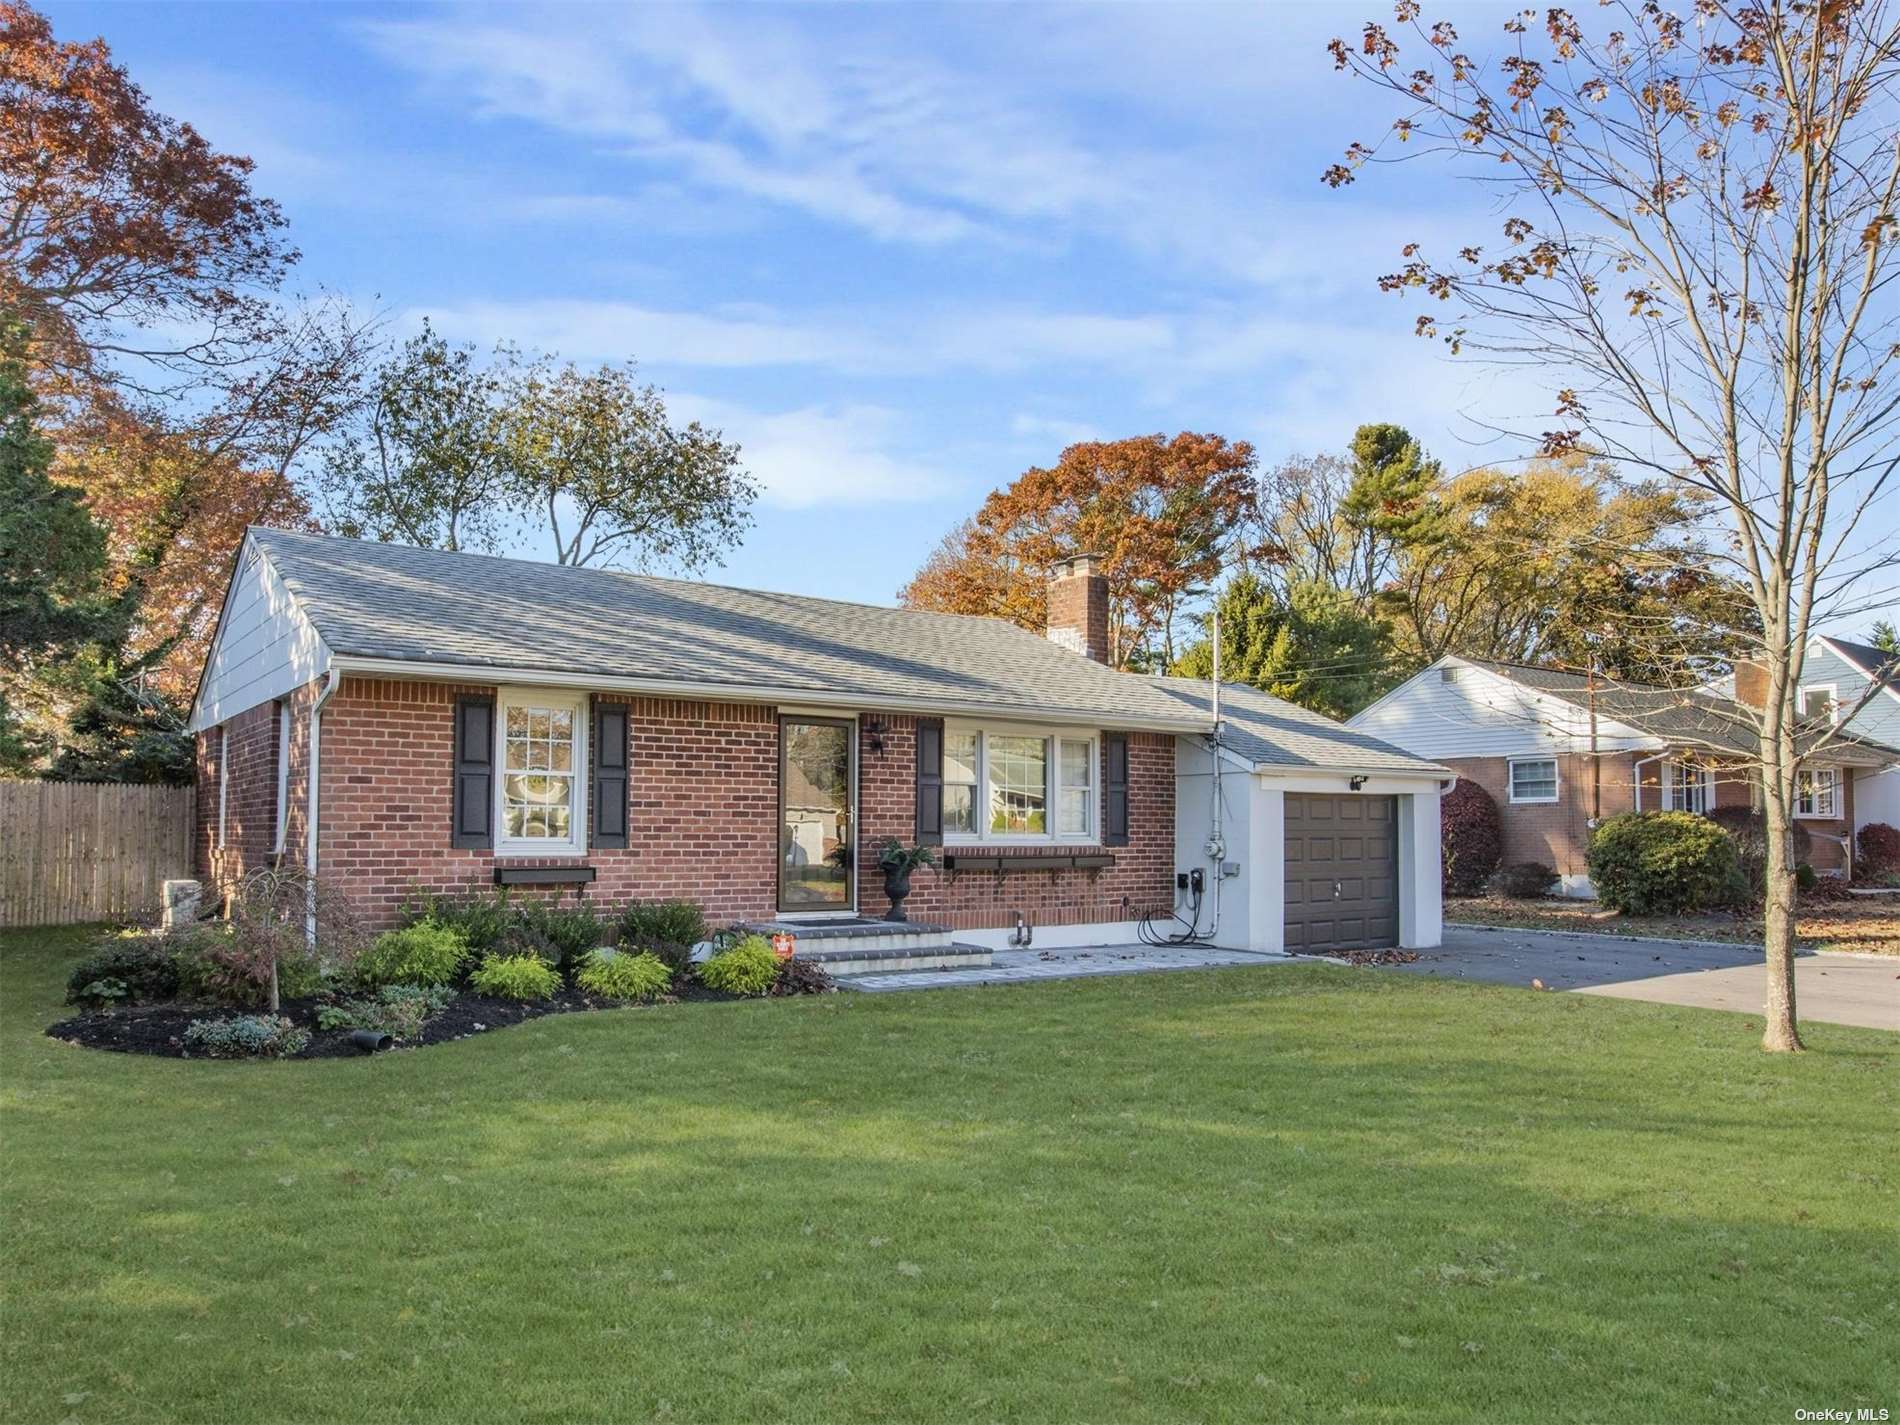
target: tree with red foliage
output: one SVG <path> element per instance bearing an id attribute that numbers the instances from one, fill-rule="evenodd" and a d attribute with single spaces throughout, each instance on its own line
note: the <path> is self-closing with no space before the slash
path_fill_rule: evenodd
<path id="1" fill-rule="evenodd" d="M 1494 798 L 1482 787 L 1468 779 L 1462 779 L 1440 799 L 1443 889 L 1446 895 L 1471 896 L 1481 894 L 1500 863 L 1502 852 L 1501 818 Z"/>

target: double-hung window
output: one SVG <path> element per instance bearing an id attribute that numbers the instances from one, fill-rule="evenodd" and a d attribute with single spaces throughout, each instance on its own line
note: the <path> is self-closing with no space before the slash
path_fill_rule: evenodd
<path id="1" fill-rule="evenodd" d="M 1833 684 L 1819 685 L 1804 685 L 1798 689 L 1797 710 L 1799 716 L 1807 720 L 1824 721 L 1831 726 L 1839 722 L 1839 710 L 1838 687 Z"/>
<path id="2" fill-rule="evenodd" d="M 944 743 L 944 830 L 947 840 L 969 842 L 1005 842 L 1094 841 L 1098 836 L 1100 746 L 1094 737 L 998 728 L 946 727 Z"/>
<path id="3" fill-rule="evenodd" d="M 501 773 L 497 789 L 497 852 L 518 855 L 577 855 L 585 849 L 586 808 L 583 769 L 587 766 L 585 704 L 580 695 L 517 689 L 502 694 L 497 718 Z"/>
<path id="4" fill-rule="evenodd" d="M 1706 815 L 1714 805 L 1713 775 L 1710 768 L 1685 761 L 1665 761 L 1662 765 L 1662 801 L 1664 810 L 1676 810 Z"/>
<path id="5" fill-rule="evenodd" d="M 1795 811 L 1797 817 L 1812 819 L 1833 819 L 1837 817 L 1838 785 L 1838 774 L 1835 768 L 1814 768 L 1797 772 Z"/>
<path id="6" fill-rule="evenodd" d="M 1509 800 L 1513 803 L 1555 803 L 1558 799 L 1558 770 L 1555 758 L 1514 759 L 1509 762 Z"/>

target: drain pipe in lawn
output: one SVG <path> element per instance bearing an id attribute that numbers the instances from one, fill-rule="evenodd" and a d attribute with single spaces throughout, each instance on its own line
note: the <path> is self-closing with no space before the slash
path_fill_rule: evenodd
<path id="1" fill-rule="evenodd" d="M 324 685 L 311 706 L 309 716 L 307 772 L 306 879 L 306 943 L 314 948 L 317 938 L 317 912 L 316 879 L 318 867 L 318 839 L 321 725 L 323 708 L 340 686 L 342 673 L 333 667 L 326 673 Z"/>

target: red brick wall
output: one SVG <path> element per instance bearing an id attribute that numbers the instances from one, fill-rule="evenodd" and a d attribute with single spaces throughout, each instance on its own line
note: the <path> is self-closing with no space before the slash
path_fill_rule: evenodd
<path id="1" fill-rule="evenodd" d="M 1062 848 L 1113 855 L 1117 864 L 1104 871 L 946 872 L 936 867 L 915 872 L 905 910 L 910 918 L 964 930 L 1012 925 L 1019 909 L 1036 926 L 1126 921 L 1171 903 L 1174 853 L 1174 739 L 1166 734 L 1128 733 L 1129 759 L 1130 844 L 1118 847 L 1083 846 Z M 875 853 L 887 836 L 915 843 L 916 718 L 883 717 L 882 753 L 873 748 L 869 729 L 860 730 L 860 908 L 865 915 L 882 916 L 889 907 Z M 1048 849 L 1029 847 L 1014 854 L 1033 855 Z"/>
<path id="2" fill-rule="evenodd" d="M 630 708 L 630 844 L 627 850 L 589 850 L 581 859 L 598 871 L 585 896 L 593 905 L 678 896 L 698 901 L 716 923 L 770 916 L 776 905 L 778 719 L 773 706 L 620 698 Z M 388 924 L 417 893 L 461 894 L 491 890 L 495 865 L 567 864 L 571 858 L 509 858 L 450 846 L 454 698 L 461 693 L 494 693 L 490 686 L 350 678 L 325 705 L 322 733 L 319 872 L 371 924 Z M 946 874 L 934 868 L 917 874 L 907 908 L 912 915 L 965 929 L 1011 925 L 1018 909 L 1042 925 L 1128 920 L 1170 900 L 1173 863 L 1173 739 L 1166 735 L 1130 733 L 1130 846 L 1105 849 L 1117 860 L 1110 870 Z M 199 737 L 199 874 L 227 885 L 269 853 L 274 829 L 276 734 L 272 704 L 232 719 L 229 745 L 231 784 L 226 852 L 213 853 L 217 819 L 217 729 Z M 860 909 L 871 916 L 888 909 L 874 848 L 887 835 L 915 842 L 915 718 L 887 714 L 879 753 L 868 730 L 860 728 Z M 308 708 L 318 688 L 313 684 L 287 697 L 291 718 L 288 853 L 303 858 L 307 802 Z"/>
<path id="3" fill-rule="evenodd" d="M 211 894 L 227 893 L 250 871 L 265 865 L 275 843 L 278 739 L 276 703 L 264 703 L 196 736 L 197 775 L 194 862 L 196 874 Z M 225 794 L 224 839 L 219 845 L 220 782 L 227 777 L 230 784 Z"/>
<path id="4" fill-rule="evenodd" d="M 1559 755 L 1560 798 L 1556 804 L 1511 804 L 1508 798 L 1508 758 L 1445 758 L 1440 761 L 1486 789 L 1498 803 L 1503 834 L 1503 862 L 1540 861 L 1567 875 L 1586 875 L 1592 801 L 1588 754 Z M 1602 756 L 1601 815 L 1605 818 L 1636 809 L 1632 775 L 1641 779 L 1641 807 L 1650 811 L 1662 809 L 1661 764 L 1648 754 L 1615 753 Z M 1845 772 L 1841 819 L 1802 821 L 1813 837 L 1810 860 L 1817 870 L 1841 869 L 1843 848 L 1824 837 L 1849 834 L 1853 823 L 1852 775 Z M 1747 772 L 1736 767 L 1715 772 L 1716 807 L 1751 806 L 1753 794 Z"/>
<path id="5" fill-rule="evenodd" d="M 1050 582 L 1046 596 L 1046 618 L 1049 635 L 1065 646 L 1100 663 L 1109 662 L 1109 605 L 1108 582 L 1105 576 L 1092 572 L 1060 574 Z"/>

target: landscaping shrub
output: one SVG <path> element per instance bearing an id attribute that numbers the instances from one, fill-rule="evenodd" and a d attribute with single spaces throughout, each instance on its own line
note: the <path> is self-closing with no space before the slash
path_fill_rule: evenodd
<path id="1" fill-rule="evenodd" d="M 438 985 L 451 983 L 459 974 L 470 954 L 467 941 L 460 929 L 426 919 L 411 926 L 383 933 L 358 958 L 353 969 L 357 982 L 370 987 L 391 984 Z"/>
<path id="2" fill-rule="evenodd" d="M 1810 894 L 1818 888 L 1820 878 L 1812 865 L 1804 861 L 1797 864 L 1795 868 L 1795 881 L 1797 892 L 1804 894 Z"/>
<path id="3" fill-rule="evenodd" d="M 516 930 L 530 932 L 553 951 L 556 961 L 572 972 L 597 948 L 611 938 L 612 933 L 589 908 L 583 906 L 561 907 L 545 901 L 530 901 L 519 904 Z"/>
<path id="4" fill-rule="evenodd" d="M 1745 807 L 1719 807 L 1706 814 L 1707 818 L 1726 829 L 1734 842 L 1739 865 L 1751 899 L 1760 900 L 1765 893 L 1767 843 L 1765 814 Z M 1793 855 L 1797 864 L 1811 855 L 1811 835 L 1803 824 L 1797 820 L 1793 825 Z"/>
<path id="5" fill-rule="evenodd" d="M 200 926 L 166 937 L 177 978 L 176 998 L 224 1004 L 239 1008 L 263 1007 L 268 1003 L 269 965 L 236 939 L 226 924 Z M 324 969 L 318 958 L 302 945 L 279 944 L 274 950 L 280 997 L 294 998 L 318 992 L 324 986 Z"/>
<path id="6" fill-rule="evenodd" d="M 193 1020 L 183 1036 L 187 1049 L 215 1058 L 270 1057 L 289 1057 L 301 1052 L 309 1042 L 308 1032 L 294 1025 L 286 1018 L 261 1015 L 243 1015 L 213 1020 Z"/>
<path id="7" fill-rule="evenodd" d="M 1481 894 L 1499 864 L 1502 852 L 1501 822 L 1496 802 L 1480 785 L 1463 778 L 1441 798 L 1441 838 L 1443 854 L 1443 889 L 1446 895 L 1473 896 Z"/>
<path id="8" fill-rule="evenodd" d="M 612 999 L 642 1001 L 655 998 L 667 991 L 673 975 L 668 967 L 652 953 L 623 951 L 602 947 L 591 951 L 582 963 L 575 977 L 578 986 L 589 993 Z"/>
<path id="9" fill-rule="evenodd" d="M 482 994 L 523 1001 L 550 999 L 560 988 L 562 981 L 558 972 L 541 958 L 533 955 L 494 955 L 490 954 L 470 977 L 470 985 Z"/>
<path id="10" fill-rule="evenodd" d="M 1492 879 L 1492 889 L 1500 895 L 1516 898 L 1541 898 L 1549 895 L 1559 882 L 1559 874 L 1553 867 L 1537 862 L 1522 862 L 1503 867 Z"/>
<path id="11" fill-rule="evenodd" d="M 547 935 L 533 926 L 518 923 L 506 930 L 490 952 L 494 955 L 519 958 L 524 957 L 535 958 L 553 967 L 558 967 L 562 960 L 562 951 Z"/>
<path id="12" fill-rule="evenodd" d="M 1885 823 L 1870 823 L 1860 829 L 1857 835 L 1858 860 L 1857 869 L 1872 877 L 1880 877 L 1900 871 L 1900 831 Z"/>
<path id="13" fill-rule="evenodd" d="M 179 991 L 179 974 L 171 943 L 165 937 L 131 932 L 108 936 L 72 970 L 68 981 L 66 1002 L 89 1007 L 173 999 Z"/>
<path id="14" fill-rule="evenodd" d="M 781 964 L 769 941 L 760 934 L 744 935 L 728 948 L 712 956 L 697 967 L 701 982 L 716 990 L 750 996 L 764 995 L 778 978 Z"/>
<path id="15" fill-rule="evenodd" d="M 653 949 L 662 944 L 690 947 L 708 938 L 708 929 L 703 912 L 698 905 L 683 899 L 652 902 L 633 902 L 626 907 L 619 919 L 620 943 L 639 949 Z"/>
<path id="16" fill-rule="evenodd" d="M 507 933 L 517 922 L 516 907 L 511 904 L 505 888 L 498 888 L 489 895 L 470 898 L 429 897 L 409 911 L 410 924 L 426 921 L 460 931 L 470 953 L 479 956 L 496 950 Z"/>
<path id="17" fill-rule="evenodd" d="M 317 1009 L 317 1023 L 321 1029 L 369 1029 L 402 1040 L 418 1038 L 429 1020 L 453 1003 L 454 993 L 446 987 L 391 984 L 383 987 L 372 997 L 349 998 Z"/>
<path id="18" fill-rule="evenodd" d="M 1667 914 L 1701 910 L 1736 903 L 1745 890 L 1733 840 L 1725 829 L 1699 814 L 1671 811 L 1621 814 L 1602 822 L 1593 834 L 1588 851 L 1589 869 L 1601 903 L 1610 909 L 1636 914 Z"/>
<path id="19" fill-rule="evenodd" d="M 837 986 L 832 976 L 817 963 L 793 957 L 780 962 L 778 974 L 769 989 L 769 995 L 776 997 L 836 992 Z"/>

